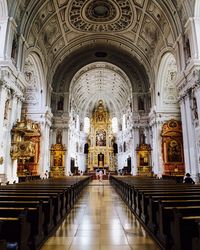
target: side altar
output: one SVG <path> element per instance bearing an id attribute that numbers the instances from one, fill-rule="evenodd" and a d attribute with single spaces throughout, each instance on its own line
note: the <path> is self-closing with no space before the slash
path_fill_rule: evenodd
<path id="1" fill-rule="evenodd" d="M 162 137 L 162 149 L 164 168 L 164 175 L 169 176 L 181 176 L 183 177 L 185 173 L 184 159 L 183 148 L 183 141 L 182 130 L 182 126 L 180 121 L 174 120 L 172 119 L 163 124 L 161 135 Z"/>
<path id="2" fill-rule="evenodd" d="M 88 138 L 89 149 L 88 160 L 88 170 L 94 170 L 99 168 L 103 168 L 111 171 L 115 170 L 115 163 L 113 146 L 114 140 L 112 129 L 110 116 L 104 105 L 102 100 L 100 100 L 96 108 L 93 112 L 91 120 L 90 132 Z"/>
<path id="3" fill-rule="evenodd" d="M 51 161 L 50 176 L 53 177 L 58 177 L 65 176 L 65 166 L 64 159 L 66 151 L 66 149 L 65 145 L 59 144 L 53 144 L 51 148 Z"/>
<path id="4" fill-rule="evenodd" d="M 39 176 L 39 167 L 40 145 L 40 138 L 41 136 L 40 127 L 39 123 L 36 122 L 29 119 L 28 120 L 25 114 L 24 120 L 23 118 L 20 122 L 19 119 L 14 125 L 11 131 L 11 149 L 10 153 L 12 160 L 17 160 L 17 175 L 18 177 L 29 176 L 33 177 L 34 176 Z"/>

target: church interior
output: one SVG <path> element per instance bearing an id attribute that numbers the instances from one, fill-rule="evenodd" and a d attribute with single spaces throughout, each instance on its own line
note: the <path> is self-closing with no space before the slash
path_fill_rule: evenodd
<path id="1" fill-rule="evenodd" d="M 97 250 L 156 249 L 194 250 L 200 249 L 200 214 L 197 210 L 200 203 L 199 193 L 200 173 L 200 0 L 14 0 L 0 0 L 0 199 L 0 249 L 14 249 L 26 250 L 41 249 L 87 249 Z M 27 232 L 22 241 L 14 240 L 17 245 L 12 248 L 6 236 L 11 227 L 19 234 L 19 224 L 9 221 L 7 217 L 12 217 L 17 214 L 4 207 L 4 203 L 13 205 L 16 198 L 16 208 L 20 197 L 26 194 L 26 203 L 23 199 L 24 207 L 29 207 L 31 202 L 36 204 L 32 193 L 37 193 L 37 208 L 48 214 L 52 212 L 52 218 L 44 215 L 44 225 L 37 225 L 37 231 L 27 224 L 20 231 L 27 230 L 36 236 L 30 240 Z M 106 245 L 103 236 L 112 234 L 113 228 L 96 228 L 94 235 L 83 227 L 77 229 L 79 241 L 74 235 L 64 233 L 76 224 L 73 219 L 83 223 L 77 218 L 82 214 L 85 223 L 98 220 L 98 226 L 105 225 L 100 221 L 115 221 L 124 230 L 118 229 L 121 241 Z M 189 242 L 184 239 L 184 228 L 192 228 Z M 197 184 L 187 187 L 182 185 L 187 176 Z M 48 238 L 62 223 L 67 224 L 65 230 L 60 228 L 55 235 Z M 129 240 L 128 230 L 137 235 Z M 56 204 L 56 194 L 64 197 Z M 86 235 L 90 245 L 80 240 Z M 101 206 L 105 208 L 106 214 L 100 214 Z M 90 241 L 93 236 L 97 238 L 95 243 Z M 123 218 L 127 218 L 127 224 L 122 224 Z M 4 194 L 12 196 L 6 200 Z M 66 213 L 71 216 L 64 220 Z M 191 203 L 183 203 L 183 198 Z M 47 200 L 51 193 L 52 201 Z M 93 202 L 95 206 L 87 209 Z M 170 218 L 171 226 L 166 221 Z M 166 201 L 161 204 L 161 198 Z M 41 199 L 43 204 L 38 205 Z M 98 236 L 103 232 L 102 238 Z"/>

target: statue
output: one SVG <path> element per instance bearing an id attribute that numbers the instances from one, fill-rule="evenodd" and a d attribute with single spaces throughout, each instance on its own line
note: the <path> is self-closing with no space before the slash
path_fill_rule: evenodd
<path id="1" fill-rule="evenodd" d="M 195 96 L 193 99 L 193 111 L 194 119 L 198 120 L 198 115 L 197 104 Z"/>
<path id="2" fill-rule="evenodd" d="M 56 138 L 56 144 L 62 144 L 62 136 L 61 131 L 58 131 Z"/>
<path id="3" fill-rule="evenodd" d="M 9 99 L 7 99 L 5 103 L 5 107 L 4 116 L 4 120 L 7 120 L 8 119 L 9 105 Z"/>
<path id="4" fill-rule="evenodd" d="M 138 97 L 138 110 L 144 110 L 144 101 L 142 97 Z"/>
<path id="5" fill-rule="evenodd" d="M 16 61 L 17 55 L 17 41 L 16 36 L 13 40 L 11 54 L 11 58 L 15 61 Z"/>
<path id="6" fill-rule="evenodd" d="M 60 96 L 60 99 L 57 104 L 57 110 L 63 110 L 64 102 L 64 97 L 62 96 Z"/>
<path id="7" fill-rule="evenodd" d="M 101 152 L 99 155 L 98 153 L 98 166 L 103 166 L 104 164 L 104 156 Z"/>

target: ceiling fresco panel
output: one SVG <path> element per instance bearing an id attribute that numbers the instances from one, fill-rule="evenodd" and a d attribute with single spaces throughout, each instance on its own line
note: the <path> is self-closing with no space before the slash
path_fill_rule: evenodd
<path id="1" fill-rule="evenodd" d="M 48 1 L 46 5 L 41 9 L 35 19 L 34 25 L 33 25 L 34 27 L 34 31 L 37 33 L 35 34 L 39 33 L 44 25 L 53 14 L 54 16 L 55 11 L 54 6 L 52 2 L 53 1 Z"/>

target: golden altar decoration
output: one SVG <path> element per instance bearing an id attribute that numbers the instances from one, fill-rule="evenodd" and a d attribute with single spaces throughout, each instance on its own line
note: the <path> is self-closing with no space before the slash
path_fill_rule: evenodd
<path id="1" fill-rule="evenodd" d="M 115 163 L 113 146 L 114 140 L 111 121 L 109 113 L 106 109 L 104 105 L 102 100 L 100 100 L 96 108 L 93 112 L 92 116 L 91 121 L 90 131 L 88 139 L 89 144 L 88 163 L 88 168 L 89 170 L 93 170 L 97 168 L 103 168 L 111 170 L 115 170 Z"/>
<path id="2" fill-rule="evenodd" d="M 141 144 L 136 148 L 137 156 L 137 163 L 138 175 L 142 175 L 151 176 L 152 174 L 151 157 L 151 150 L 152 150 L 150 145 L 148 144 Z"/>
<path id="3" fill-rule="evenodd" d="M 11 131 L 11 149 L 10 153 L 11 157 L 13 160 L 17 160 L 17 175 L 20 176 L 33 175 L 38 175 L 39 165 L 40 143 L 40 136 L 41 136 L 39 124 L 36 122 L 26 118 L 26 115 L 25 118 L 20 121 L 17 121 L 14 125 Z"/>
<path id="4" fill-rule="evenodd" d="M 65 166 L 64 159 L 66 151 L 66 149 L 65 145 L 59 144 L 53 144 L 51 147 L 51 159 L 50 176 L 53 177 L 58 177 L 65 176 Z"/>
<path id="5" fill-rule="evenodd" d="M 183 146 L 182 129 L 181 122 L 173 119 L 163 124 L 161 135 L 162 137 L 162 150 L 164 166 L 164 174 L 167 175 L 184 175 L 185 171 L 184 163 Z"/>

